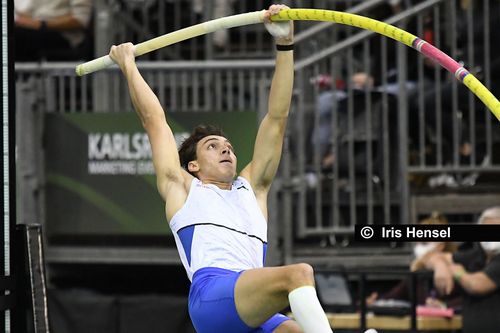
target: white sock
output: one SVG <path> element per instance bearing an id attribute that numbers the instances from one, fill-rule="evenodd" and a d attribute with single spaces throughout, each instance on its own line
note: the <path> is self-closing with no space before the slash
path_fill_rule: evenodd
<path id="1" fill-rule="evenodd" d="M 298 323 L 306 333 L 331 333 L 332 330 L 326 315 L 318 299 L 315 288 L 311 286 L 303 286 L 291 291 L 288 296 L 291 309 L 295 318 Z"/>

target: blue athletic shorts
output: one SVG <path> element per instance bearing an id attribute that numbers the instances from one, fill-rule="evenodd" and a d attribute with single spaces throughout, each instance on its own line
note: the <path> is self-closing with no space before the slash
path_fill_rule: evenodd
<path id="1" fill-rule="evenodd" d="M 271 333 L 283 322 L 290 319 L 282 314 L 276 314 L 258 328 L 253 328 L 246 325 L 238 315 L 234 299 L 234 290 L 236 282 L 241 273 L 219 268 L 204 268 L 195 272 L 189 295 L 189 313 L 194 326 L 198 333 Z"/>

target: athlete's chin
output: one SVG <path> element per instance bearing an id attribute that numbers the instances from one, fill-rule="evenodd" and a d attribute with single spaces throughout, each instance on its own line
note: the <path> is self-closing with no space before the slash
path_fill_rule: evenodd
<path id="1" fill-rule="evenodd" d="M 223 182 L 228 182 L 228 183 L 233 181 L 236 176 L 236 171 L 225 171 L 227 172 L 222 172 L 220 176 L 221 176 L 221 180 L 225 181 Z"/>
<path id="2" fill-rule="evenodd" d="M 222 176 L 234 178 L 234 177 L 236 174 L 236 168 L 232 166 L 224 166 L 224 167 L 219 169 L 219 172 L 221 175 Z"/>
<path id="3" fill-rule="evenodd" d="M 235 179 L 236 175 L 236 172 L 234 172 L 224 175 L 225 182 L 231 182 Z"/>

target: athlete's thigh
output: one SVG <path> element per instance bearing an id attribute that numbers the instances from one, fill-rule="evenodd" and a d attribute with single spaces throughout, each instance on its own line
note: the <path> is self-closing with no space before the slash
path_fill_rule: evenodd
<path id="1" fill-rule="evenodd" d="M 273 315 L 288 306 L 288 282 L 287 275 L 289 272 L 286 265 L 282 267 L 274 267 L 253 269 L 245 271 L 241 274 L 236 283 L 235 290 L 235 302 L 238 313 L 242 320 L 248 325 L 252 327 L 259 326 Z"/>
<path id="2" fill-rule="evenodd" d="M 222 332 L 247 333 L 252 332 L 253 328 L 245 324 L 241 319 L 236 309 L 234 295 L 235 285 L 240 273 L 227 271 L 223 274 L 207 276 L 195 277 L 191 286 L 189 298 L 189 313 L 193 324 L 197 332 L 202 333 L 218 333 Z"/>

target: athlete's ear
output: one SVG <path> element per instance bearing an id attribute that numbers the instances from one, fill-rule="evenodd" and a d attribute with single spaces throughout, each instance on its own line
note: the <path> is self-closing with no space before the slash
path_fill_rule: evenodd
<path id="1" fill-rule="evenodd" d="M 195 160 L 188 162 L 188 171 L 192 173 L 195 173 L 199 171 L 199 165 L 197 161 Z"/>

